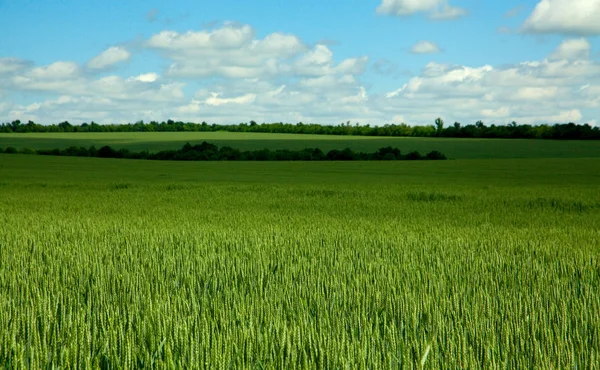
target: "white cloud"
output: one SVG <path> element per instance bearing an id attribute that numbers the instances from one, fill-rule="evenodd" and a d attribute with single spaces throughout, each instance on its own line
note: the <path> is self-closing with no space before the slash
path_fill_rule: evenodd
<path id="1" fill-rule="evenodd" d="M 358 84 L 353 76 L 328 76 L 302 78 L 296 83 L 280 85 L 261 79 L 230 80 L 226 83 L 216 85 L 197 91 L 191 102 L 181 105 L 173 117 L 184 120 L 205 120 L 226 123 L 246 121 L 253 119 L 261 122 L 290 121 L 317 122 L 329 124 L 336 124 L 342 121 L 351 120 L 364 122 L 368 120 L 374 123 L 382 119 L 381 113 L 373 111 L 366 105 L 369 99 L 366 89 Z"/>
<path id="2" fill-rule="evenodd" d="M 599 35 L 600 33 L 600 5 L 600 0 L 540 0 L 523 25 L 523 31 L 533 33 L 549 33 L 585 35 Z"/>
<path id="3" fill-rule="evenodd" d="M 421 12 L 428 13 L 430 18 L 438 20 L 455 19 L 468 14 L 466 10 L 462 8 L 451 6 L 447 0 L 382 0 L 381 4 L 377 7 L 376 12 L 382 14 L 400 16 L 407 16 Z"/>
<path id="4" fill-rule="evenodd" d="M 547 122 L 556 123 L 580 122 L 583 117 L 581 111 L 578 109 L 573 109 L 566 111 L 562 111 L 555 115 L 548 117 Z"/>
<path id="5" fill-rule="evenodd" d="M 129 51 L 122 47 L 114 46 L 104 51 L 100 54 L 92 59 L 88 62 L 87 67 L 93 69 L 103 69 L 114 65 L 121 62 L 129 60 L 131 55 Z"/>
<path id="6" fill-rule="evenodd" d="M 14 58 L 0 58 L 0 75 L 14 73 L 26 69 L 29 63 L 20 59 Z"/>
<path id="7" fill-rule="evenodd" d="M 301 57 L 298 63 L 300 65 L 310 65 L 312 66 L 327 65 L 332 62 L 333 57 L 333 53 L 326 45 L 322 45 L 318 44 L 320 45 L 316 45 L 315 49 L 310 51 Z"/>
<path id="8" fill-rule="evenodd" d="M 292 57 L 305 50 L 306 50 L 306 46 L 302 43 L 300 39 L 295 36 L 279 33 L 268 34 L 263 40 L 253 40 L 250 47 L 252 51 L 263 54 L 270 57 L 282 57 L 287 58 Z"/>
<path id="9" fill-rule="evenodd" d="M 166 103 L 179 100 L 184 98 L 184 94 L 182 90 L 184 84 L 180 83 L 168 83 L 162 84 L 150 83 L 139 78 L 129 79 L 125 79 L 118 76 L 109 76 L 87 83 L 86 90 L 90 92 L 86 95 L 84 91 L 80 91 L 80 95 L 102 96 L 117 100 L 132 100 L 149 102 Z"/>
<path id="10" fill-rule="evenodd" d="M 185 97 L 182 91 L 183 83 L 173 81 L 161 84 L 157 82 L 161 77 L 156 73 L 147 73 L 125 78 L 115 75 L 111 75 L 100 78 L 94 78 L 83 73 L 76 63 L 59 61 L 46 66 L 32 68 L 12 76 L 5 81 L 4 85 L 16 91 L 39 92 L 53 93 L 67 96 L 102 97 L 119 100 L 143 100 L 156 101 L 177 99 Z"/>
<path id="11" fill-rule="evenodd" d="M 71 62 L 58 61 L 47 66 L 43 67 L 37 67 L 30 70 L 26 75 L 26 77 L 34 79 L 47 80 L 58 80 L 71 78 L 80 74 L 80 68 L 78 64 Z"/>
<path id="12" fill-rule="evenodd" d="M 167 72 L 168 77 L 179 78 L 197 78 L 218 76 L 228 78 L 274 78 L 280 76 L 312 75 L 316 76 L 330 74 L 363 73 L 368 57 L 351 58 L 335 63 L 332 52 L 327 45 L 318 44 L 311 48 L 305 44 L 297 36 L 281 33 L 272 33 L 261 39 L 255 39 L 255 31 L 248 25 L 239 25 L 228 23 L 221 28 L 210 31 L 190 31 L 183 33 L 172 31 L 164 31 L 152 36 L 145 44 L 146 47 L 158 51 L 172 62 Z"/>
<path id="13" fill-rule="evenodd" d="M 401 88 L 394 91 L 386 94 L 386 98 L 391 98 L 399 95 L 403 93 L 406 97 L 410 98 L 414 92 L 418 91 L 424 80 L 420 77 L 415 77 L 411 79 L 410 78 L 409 82 L 404 84 Z"/>
<path id="14" fill-rule="evenodd" d="M 210 49 L 226 49 L 239 48 L 250 42 L 254 36 L 254 30 L 248 25 L 239 26 L 233 25 L 228 25 L 222 28 L 212 31 L 189 31 L 183 34 L 173 31 L 163 31 L 158 34 L 152 36 L 147 42 L 147 46 L 152 48 L 168 50 L 187 50 L 192 52 Z"/>
<path id="15" fill-rule="evenodd" d="M 173 111 L 172 107 L 185 100 L 180 85 L 162 85 L 150 87 L 146 84 L 138 82 L 138 86 L 133 86 L 122 79 L 109 78 L 87 85 L 89 89 L 85 95 L 79 94 L 74 91 L 70 94 L 58 95 L 54 98 L 34 102 L 24 105 L 14 105 L 5 117 L 12 119 L 26 120 L 31 119 L 37 122 L 55 123 L 67 120 L 73 123 L 77 123 L 94 121 L 103 123 L 120 122 L 132 122 L 140 119 L 149 120 L 157 119 L 157 117 L 168 117 L 169 113 Z M 147 89 L 141 89 L 145 84 Z M 115 92 L 109 93 L 114 88 Z"/>
<path id="16" fill-rule="evenodd" d="M 503 106 L 496 109 L 482 109 L 480 112 L 481 115 L 486 118 L 505 118 L 509 116 L 510 114 L 510 110 L 507 106 Z"/>
<path id="17" fill-rule="evenodd" d="M 219 98 L 223 93 L 212 93 L 210 97 L 205 100 L 205 103 L 209 105 L 217 106 L 225 104 L 245 104 L 252 103 L 256 98 L 256 94 L 244 94 L 246 95 L 230 98 Z"/>
<path id="18" fill-rule="evenodd" d="M 300 86 L 311 88 L 322 88 L 340 87 L 355 86 L 357 82 L 355 78 L 351 75 L 346 75 L 338 77 L 331 75 L 327 75 L 325 76 L 316 77 L 310 78 L 306 78 L 302 79 L 299 83 Z"/>
<path id="19" fill-rule="evenodd" d="M 429 41 L 419 41 L 412 46 L 411 51 L 412 53 L 417 54 L 429 54 L 441 52 L 439 47 L 436 43 Z"/>
<path id="20" fill-rule="evenodd" d="M 268 93 L 266 94 L 272 97 L 276 96 L 280 94 L 285 90 L 286 86 L 287 85 L 281 85 L 281 86 L 274 90 L 266 92 Z"/>
<path id="21" fill-rule="evenodd" d="M 333 60 L 333 53 L 326 45 L 316 45 L 314 49 L 309 51 L 303 55 L 294 63 L 290 65 L 288 71 L 296 75 L 319 76 L 334 74 L 362 74 L 368 61 L 368 57 L 353 58 L 345 59 L 336 66 Z"/>
<path id="22" fill-rule="evenodd" d="M 569 39 L 562 42 L 555 51 L 550 57 L 552 59 L 567 59 L 572 60 L 581 59 L 585 59 L 589 58 L 591 49 L 591 45 L 586 39 L 582 38 L 576 39 Z"/>
<path id="23" fill-rule="evenodd" d="M 0 114 L 1 114 L 5 115 L 8 111 L 12 109 L 12 103 L 10 103 L 6 101 L 1 101 L 0 99 Z"/>
<path id="24" fill-rule="evenodd" d="M 147 74 L 142 74 L 135 77 L 131 77 L 126 80 L 129 81 L 134 81 L 147 82 L 149 83 L 154 82 L 159 78 L 158 74 L 154 73 L 145 73 Z"/>
<path id="25" fill-rule="evenodd" d="M 368 95 L 365 88 L 361 86 L 358 88 L 358 92 L 354 95 L 343 97 L 340 99 L 340 103 L 345 104 L 359 104 L 367 101 L 368 99 Z"/>
<path id="26" fill-rule="evenodd" d="M 406 120 L 404 116 L 400 115 L 397 115 L 392 118 L 392 121 L 396 124 L 406 123 Z"/>
<path id="27" fill-rule="evenodd" d="M 430 63 L 425 67 L 419 75 L 412 78 L 401 87 L 386 94 L 384 102 L 377 101 L 380 110 L 384 111 L 391 117 L 399 115 L 409 122 L 429 122 L 432 118 L 427 118 L 429 112 L 445 112 L 447 121 L 464 120 L 474 122 L 479 119 L 487 119 L 494 123 L 505 123 L 514 120 L 521 123 L 530 123 L 583 122 L 584 117 L 590 118 L 584 111 L 600 111 L 600 63 L 587 59 L 585 42 L 568 40 L 556 49 L 548 58 L 538 61 L 527 61 L 511 66 L 499 68 L 488 65 L 476 67 Z M 554 59 L 553 56 L 561 56 L 565 58 Z"/>
<path id="28" fill-rule="evenodd" d="M 557 86 L 550 86 L 548 87 L 523 87 L 518 89 L 514 96 L 515 99 L 520 100 L 530 100 L 534 101 L 543 99 L 546 100 L 556 97 L 559 90 Z"/>
<path id="29" fill-rule="evenodd" d="M 448 122 L 472 123 L 480 119 L 488 123 L 502 124 L 514 120 L 520 123 L 584 122 L 595 117 L 600 110 L 600 64 L 589 57 L 589 43 L 584 39 L 567 39 L 544 59 L 525 61 L 509 66 L 475 65 L 453 65 L 430 62 L 415 76 L 402 80 L 387 92 L 376 91 L 362 74 L 368 62 L 365 56 L 339 60 L 331 47 L 323 44 L 308 46 L 295 36 L 275 32 L 258 40 L 250 27 L 228 24 L 222 28 L 234 29 L 180 33 L 158 33 L 151 48 L 171 62 L 164 72 L 138 71 L 130 76 L 111 75 L 99 77 L 89 73 L 78 64 L 62 61 L 45 66 L 35 66 L 10 58 L 0 59 L 0 70 L 10 71 L 0 75 L 1 102 L 0 120 L 31 119 L 48 123 L 64 121 L 131 122 L 141 119 L 147 120 L 180 119 L 186 121 L 226 123 L 246 122 L 252 119 L 261 122 L 315 122 L 329 124 L 351 121 L 376 125 L 391 122 L 414 124 L 432 124 L 435 117 L 440 116 Z M 185 84 L 193 80 L 199 86 L 194 94 L 186 94 Z M 16 93 L 20 95 L 18 104 L 12 103 Z"/>

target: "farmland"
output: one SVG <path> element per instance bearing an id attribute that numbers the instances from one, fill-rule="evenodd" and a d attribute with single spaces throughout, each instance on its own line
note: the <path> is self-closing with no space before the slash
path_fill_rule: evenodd
<path id="1" fill-rule="evenodd" d="M 70 367 L 75 368 L 415 368 L 597 368 L 600 358 L 600 156 L 598 143 L 550 141 L 407 139 L 329 137 L 309 146 L 364 145 L 356 149 L 376 149 L 389 143 L 404 149 L 440 150 L 457 160 L 425 162 L 162 162 L 0 154 L 0 365 L 10 368 Z M 110 144 L 138 150 L 177 147 L 183 142 L 206 140 L 232 145 L 233 134 L 217 133 L 167 137 L 165 133 L 142 140 L 122 134 L 56 136 L 0 136 L 0 146 L 43 147 Z M 240 139 L 238 148 L 272 147 L 303 148 L 307 144 L 292 135 L 273 135 L 256 140 Z"/>
<path id="2" fill-rule="evenodd" d="M 477 139 L 390 137 L 345 136 L 323 135 L 279 134 L 219 132 L 125 132 L 123 133 L 30 133 L 26 134 L 10 133 L 0 133 L 0 147 L 8 147 L 36 149 L 62 149 L 70 146 L 99 147 L 109 145 L 116 149 L 125 148 L 135 152 L 143 151 L 156 152 L 162 150 L 179 149 L 187 142 L 195 144 L 207 141 L 218 146 L 228 145 L 241 150 L 278 149 L 301 150 L 308 147 L 317 147 L 325 152 L 334 149 L 340 150 L 348 147 L 357 151 L 371 152 L 386 146 L 399 147 L 403 152 L 418 151 L 423 154 L 433 150 L 440 151 L 450 158 L 458 159 L 511 158 L 576 158 L 589 157 L 600 158 L 600 144 L 596 141 L 575 140 L 567 141 L 512 139 Z"/>

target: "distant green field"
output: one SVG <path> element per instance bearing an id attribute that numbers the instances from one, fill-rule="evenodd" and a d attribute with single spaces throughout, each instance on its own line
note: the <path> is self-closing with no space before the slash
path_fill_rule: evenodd
<path id="1" fill-rule="evenodd" d="M 509 189 L 542 185 L 550 185 L 561 191 L 564 187 L 593 188 L 600 183 L 600 160 L 592 158 L 588 159 L 513 159 L 416 162 L 408 161 L 382 163 L 361 161 L 353 162 L 200 162 L 193 163 L 90 158 L 37 156 L 0 154 L 0 182 L 12 181 L 27 184 L 37 181 L 49 183 L 83 183 L 94 189 L 96 180 L 102 188 L 109 181 L 132 181 L 147 185 L 167 183 L 214 183 L 233 182 L 237 183 L 298 184 L 361 185 L 365 187 L 390 185 L 399 186 L 425 186 L 442 190 L 447 186 L 478 187 L 487 188 L 491 186 L 505 187 Z"/>
<path id="2" fill-rule="evenodd" d="M 600 159 L 462 159 L 451 161 L 387 162 L 171 162 L 0 154 L 0 368 L 75 368 L 422 369 L 595 369 L 600 361 Z"/>
<path id="3" fill-rule="evenodd" d="M 507 139 L 481 139 L 381 137 L 280 134 L 213 132 L 156 132 L 154 133 L 46 133 L 12 134 L 0 133 L 0 147 L 6 148 L 10 146 L 18 148 L 42 149 L 65 148 L 71 145 L 88 147 L 92 145 L 98 147 L 109 145 L 115 148 L 125 148 L 135 151 L 148 151 L 153 152 L 169 149 L 180 149 L 187 141 L 193 144 L 208 141 L 219 146 L 228 145 L 241 150 L 261 149 L 265 148 L 299 150 L 308 147 L 317 147 L 324 151 L 349 147 L 357 151 L 372 152 L 384 146 L 398 147 L 402 152 L 418 151 L 423 154 L 437 149 L 450 158 L 481 158 L 600 158 L 600 141 L 566 141 Z"/>

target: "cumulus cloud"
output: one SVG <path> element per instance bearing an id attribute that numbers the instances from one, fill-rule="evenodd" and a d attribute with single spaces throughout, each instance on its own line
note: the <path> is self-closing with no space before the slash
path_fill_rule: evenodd
<path id="1" fill-rule="evenodd" d="M 256 98 L 256 94 L 246 94 L 242 96 L 235 97 L 229 98 L 221 98 L 222 93 L 212 93 L 210 97 L 205 100 L 205 103 L 209 105 L 216 106 L 227 104 L 243 104 L 252 103 Z"/>
<path id="2" fill-rule="evenodd" d="M 150 83 L 155 81 L 159 78 L 158 74 L 154 73 L 145 73 L 147 74 L 142 74 L 137 76 L 128 78 L 128 81 L 135 81 L 146 82 Z"/>
<path id="3" fill-rule="evenodd" d="M 103 69 L 114 65 L 121 62 L 129 60 L 131 55 L 129 51 L 122 47 L 117 46 L 113 46 L 104 51 L 100 54 L 92 59 L 88 62 L 87 67 L 93 69 Z"/>
<path id="4" fill-rule="evenodd" d="M 3 116 L 9 119 L 34 120 L 39 122 L 54 123 L 66 120 L 73 122 L 88 122 L 93 120 L 102 123 L 135 121 L 139 119 L 152 120 L 158 117 L 168 117 L 174 106 L 184 101 L 183 84 L 178 83 L 164 84 L 155 84 L 128 79 L 115 76 L 109 76 L 104 78 L 90 81 L 80 80 L 81 86 L 77 87 L 65 86 L 59 86 L 54 90 L 46 90 L 53 93 L 56 97 L 44 100 L 35 101 L 29 104 L 13 105 L 10 111 Z"/>
<path id="5" fill-rule="evenodd" d="M 17 58 L 0 58 L 0 75 L 4 74 L 8 74 L 18 72 L 27 68 L 31 63 Z"/>
<path id="6" fill-rule="evenodd" d="M 484 109 L 480 110 L 480 114 L 485 118 L 504 118 L 509 117 L 510 113 L 510 109 L 505 106 L 503 106 L 496 109 Z"/>
<path id="7" fill-rule="evenodd" d="M 382 112 L 375 112 L 365 105 L 369 98 L 366 89 L 360 85 L 354 77 L 349 75 L 343 76 L 328 75 L 317 77 L 305 77 L 295 82 L 280 84 L 262 79 L 251 79 L 231 80 L 198 90 L 191 101 L 178 107 L 174 117 L 184 120 L 215 120 L 222 123 L 240 122 L 252 119 L 261 122 L 285 121 L 290 122 L 319 122 L 329 124 L 336 124 L 347 120 L 368 121 L 373 122 L 383 120 Z"/>
<path id="8" fill-rule="evenodd" d="M 68 112 L 64 107 L 73 106 L 77 111 L 84 112 L 86 106 L 91 107 L 102 106 L 113 109 L 123 115 L 129 115 L 132 107 L 139 109 L 149 106 L 158 107 L 169 107 L 175 102 L 183 101 L 185 96 L 182 89 L 185 84 L 178 82 L 159 83 L 160 77 L 157 73 L 148 73 L 126 78 L 114 75 L 97 78 L 82 73 L 79 66 L 70 62 L 56 62 L 48 66 L 36 67 L 14 76 L 4 81 L 4 85 L 14 91 L 21 91 L 32 94 L 42 93 L 53 94 L 59 98 L 47 100 L 48 104 L 35 103 L 25 106 L 16 106 L 12 114 L 19 118 L 17 112 L 26 113 L 30 116 L 36 112 L 36 117 L 55 116 L 60 115 L 51 113 L 50 110 Z M 91 115 L 98 110 L 92 109 L 87 120 L 96 118 Z M 66 117 L 62 120 L 73 117 Z"/>
<path id="9" fill-rule="evenodd" d="M 540 0 L 523 25 L 523 31 L 531 33 L 550 34 L 587 35 L 599 35 L 600 33 L 600 5 L 600 0 Z"/>
<path id="10" fill-rule="evenodd" d="M 252 119 L 261 122 L 313 122 L 332 124 L 348 121 L 375 124 L 402 122 L 413 124 L 431 124 L 435 117 L 441 116 L 448 122 L 472 123 L 480 119 L 488 123 L 504 124 L 513 120 L 522 123 L 589 122 L 600 109 L 600 63 L 590 58 L 590 43 L 582 38 L 566 39 L 546 58 L 504 66 L 482 65 L 455 65 L 431 62 L 424 65 L 421 71 L 383 92 L 371 88 L 363 73 L 369 60 L 365 57 L 338 59 L 331 47 L 323 44 L 308 45 L 294 35 L 274 33 L 258 39 L 250 26 L 227 24 L 210 31 L 160 32 L 146 40 L 145 48 L 155 51 L 170 63 L 163 71 L 142 71 L 122 76 L 115 74 L 99 77 L 76 63 L 61 61 L 38 67 L 15 59 L 0 58 L 0 105 L 0 120 L 15 119 L 49 122 L 71 121 L 124 122 L 147 120 L 179 119 L 186 121 L 225 123 L 247 122 Z M 395 63 L 380 59 L 371 66 L 385 73 L 395 73 Z M 14 93 L 28 97 L 17 104 L 11 101 Z M 194 81 L 195 94 L 190 93 L 189 81 Z"/>
<path id="11" fill-rule="evenodd" d="M 416 43 L 411 47 L 411 53 L 416 54 L 428 54 L 437 53 L 441 51 L 439 47 L 436 43 L 429 41 L 420 41 Z"/>
<path id="12" fill-rule="evenodd" d="M 553 98 L 555 98 L 558 92 L 558 87 L 554 86 L 550 86 L 546 87 L 523 87 L 518 89 L 513 97 L 518 100 L 528 100 L 532 101 L 541 100 L 547 100 Z"/>
<path id="13" fill-rule="evenodd" d="M 155 51 L 173 63 L 162 73 L 146 73 L 124 77 L 113 75 L 96 78 L 74 63 L 58 62 L 50 65 L 27 69 L 10 77 L 10 84 L 15 90 L 36 93 L 54 94 L 55 98 L 13 106 L 5 116 L 50 120 L 88 120 L 119 122 L 141 119 L 163 119 L 168 118 L 200 121 L 204 120 L 228 123 L 251 119 L 269 121 L 296 120 L 331 123 L 349 119 L 381 119 L 381 113 L 371 111 L 364 105 L 368 100 L 368 92 L 355 77 L 362 74 L 368 62 L 366 57 L 347 58 L 337 61 L 332 50 L 327 45 L 319 44 L 310 47 L 293 35 L 273 32 L 258 40 L 250 26 L 228 23 L 217 30 L 179 33 L 171 31 L 163 31 L 149 38 L 143 46 Z M 191 99 L 184 94 L 185 81 L 204 77 L 211 77 L 200 84 L 203 86 Z"/>
<path id="14" fill-rule="evenodd" d="M 287 71 L 297 75 L 319 76 L 331 74 L 362 74 L 368 61 L 368 57 L 352 58 L 346 59 L 336 65 L 333 60 L 333 53 L 326 45 L 316 45 L 314 49 L 309 51 L 303 55 L 294 63 L 290 65 Z"/>
<path id="15" fill-rule="evenodd" d="M 559 122 L 563 123 L 568 122 L 581 122 L 581 121 L 583 117 L 581 111 L 578 109 L 572 109 L 567 111 L 563 111 L 555 115 L 550 116 L 547 118 L 547 122 Z"/>
<path id="16" fill-rule="evenodd" d="M 288 58 L 294 56 L 308 48 L 295 36 L 278 33 L 271 34 L 261 40 L 254 39 L 254 31 L 249 25 L 241 25 L 228 24 L 221 28 L 211 31 L 189 31 L 185 33 L 180 33 L 173 31 L 164 31 L 151 37 L 146 43 L 146 47 L 158 51 L 167 58 L 173 61 L 168 70 L 169 75 L 175 77 L 195 77 L 218 76 L 233 78 L 245 78 L 270 74 L 276 74 L 280 69 L 279 58 Z"/>
<path id="17" fill-rule="evenodd" d="M 467 15 L 468 13 L 465 9 L 457 7 L 451 6 L 447 0 L 382 0 L 381 4 L 376 9 L 377 13 L 382 14 L 400 16 L 408 16 L 417 13 L 427 13 L 431 19 L 441 20 L 450 19 L 455 19 Z"/>
<path id="18" fill-rule="evenodd" d="M 256 39 L 254 30 L 248 25 L 241 25 L 226 23 L 223 27 L 210 31 L 190 31 L 183 33 L 172 31 L 164 31 L 152 36 L 144 45 L 148 48 L 157 51 L 172 61 L 167 73 L 170 77 L 185 78 L 198 78 L 212 76 L 231 78 L 241 78 L 268 77 L 299 75 L 320 75 L 332 73 L 362 73 L 369 58 L 363 57 L 346 59 L 337 64 L 333 60 L 333 52 L 326 45 L 318 44 L 311 48 L 294 35 L 273 32 L 262 39 Z"/>
<path id="19" fill-rule="evenodd" d="M 496 67 L 489 65 L 474 67 L 433 63 L 427 64 L 420 74 L 412 78 L 401 87 L 386 94 L 387 105 L 382 105 L 382 109 L 390 110 L 390 116 L 401 115 L 414 122 L 424 116 L 422 112 L 447 112 L 446 117 L 450 120 L 460 120 L 466 118 L 472 122 L 483 117 L 497 123 L 505 123 L 514 120 L 525 123 L 581 122 L 585 117 L 583 111 L 591 109 L 597 111 L 600 107 L 600 64 L 587 58 L 586 43 L 579 40 L 565 40 L 549 57 L 539 61 L 529 61 L 506 67 Z"/>
<path id="20" fill-rule="evenodd" d="M 585 59 L 589 58 L 591 50 L 591 44 L 584 38 L 579 38 L 577 39 L 569 39 L 562 42 L 550 57 L 552 59 L 568 59 L 572 60 L 581 59 Z"/>
<path id="21" fill-rule="evenodd" d="M 76 76 L 80 74 L 80 68 L 78 64 L 73 62 L 58 61 L 51 64 L 47 66 L 40 67 L 36 67 L 27 72 L 25 76 L 32 80 L 36 79 L 41 80 L 57 80 L 68 79 Z"/>
<path id="22" fill-rule="evenodd" d="M 254 36 L 254 31 L 249 25 L 237 26 L 232 24 L 213 31 L 199 31 L 197 32 L 191 31 L 181 34 L 175 31 L 163 31 L 158 34 L 152 36 L 146 43 L 149 47 L 158 49 L 169 50 L 183 50 L 192 53 L 199 54 L 204 50 L 226 49 L 239 48 L 252 40 Z"/>

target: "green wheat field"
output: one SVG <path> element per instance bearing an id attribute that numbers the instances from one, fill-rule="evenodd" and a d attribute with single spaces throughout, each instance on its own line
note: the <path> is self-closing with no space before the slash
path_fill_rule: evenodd
<path id="1" fill-rule="evenodd" d="M 145 137 L 119 134 L 0 135 L 0 146 L 39 148 L 107 144 L 135 149 L 161 149 L 204 140 L 246 149 L 271 143 L 271 148 L 331 147 L 376 148 L 392 144 L 406 150 L 439 150 L 455 160 L 380 162 L 171 162 L 0 154 L 0 367 L 12 369 L 181 369 L 600 369 L 600 143 L 529 140 L 485 140 L 321 137 L 319 141 L 296 135 L 261 135 L 255 140 L 229 133 L 203 133 L 190 136 L 159 134 Z"/>

